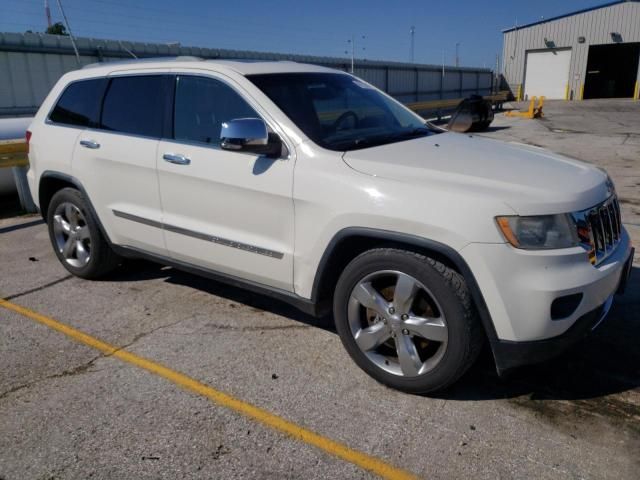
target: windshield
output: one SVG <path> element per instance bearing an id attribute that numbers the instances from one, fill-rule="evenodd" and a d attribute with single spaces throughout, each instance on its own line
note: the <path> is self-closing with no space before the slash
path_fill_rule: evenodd
<path id="1" fill-rule="evenodd" d="M 275 74 L 253 75 L 247 77 L 261 90 L 313 141 L 324 148 L 339 151 L 346 151 L 376 146 L 428 135 L 435 133 L 425 123 L 422 119 L 400 104 L 387 97 L 376 89 L 352 76 L 339 73 L 289 73 L 287 74 Z"/>

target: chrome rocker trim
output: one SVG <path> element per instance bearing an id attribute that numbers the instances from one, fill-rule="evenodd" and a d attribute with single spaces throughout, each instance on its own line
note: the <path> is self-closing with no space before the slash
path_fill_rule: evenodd
<path id="1" fill-rule="evenodd" d="M 115 216 L 149 226 L 162 229 L 171 232 L 210 242 L 224 246 L 277 259 L 283 259 L 284 253 L 232 240 L 171 225 L 141 217 L 117 210 L 112 210 Z"/>

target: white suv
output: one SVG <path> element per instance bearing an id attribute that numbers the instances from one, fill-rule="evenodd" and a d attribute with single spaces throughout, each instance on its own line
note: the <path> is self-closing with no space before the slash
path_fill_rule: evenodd
<path id="1" fill-rule="evenodd" d="M 96 278 L 114 269 L 123 257 L 143 257 L 237 285 L 290 302 L 309 313 L 324 316 L 332 307 L 336 328 L 349 354 L 360 367 L 380 382 L 408 392 L 429 392 L 447 387 L 469 368 L 487 338 L 499 372 L 552 357 L 599 323 L 606 315 L 614 294 L 622 289 L 631 267 L 632 247 L 622 222 L 614 188 L 605 171 L 534 147 L 502 143 L 469 135 L 442 132 L 376 88 L 351 75 L 322 67 L 288 62 L 204 61 L 192 58 L 100 64 L 64 75 L 52 90 L 29 128 L 30 188 L 46 220 L 55 252 L 66 269 L 82 278 Z"/>

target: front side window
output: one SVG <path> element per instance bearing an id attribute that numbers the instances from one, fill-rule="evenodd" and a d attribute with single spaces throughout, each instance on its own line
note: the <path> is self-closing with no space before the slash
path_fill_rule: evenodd
<path id="1" fill-rule="evenodd" d="M 252 75 L 247 77 L 261 90 L 312 140 L 319 145 L 332 150 L 345 151 L 386 144 L 432 134 L 435 132 L 425 125 L 425 121 L 403 106 L 390 99 L 374 88 L 352 76 L 339 73 L 288 73 Z"/>
<path id="2" fill-rule="evenodd" d="M 106 83 L 106 79 L 93 79 L 74 82 L 67 87 L 49 116 L 49 120 L 55 123 L 79 127 L 95 127 L 98 123 L 100 104 Z"/>
<path id="3" fill-rule="evenodd" d="M 169 83 L 166 76 L 160 75 L 149 75 L 145 76 L 134 76 L 116 77 L 111 80 L 105 95 L 101 118 L 101 128 L 111 131 L 158 138 L 162 137 L 163 125 L 163 116 L 169 90 Z"/>
<path id="4" fill-rule="evenodd" d="M 251 106 L 235 91 L 223 82 L 210 78 L 184 75 L 177 78 L 175 97 L 174 124 L 174 139 L 215 145 L 219 144 L 222 123 L 230 120 L 244 118 L 259 118 L 259 116 Z"/>

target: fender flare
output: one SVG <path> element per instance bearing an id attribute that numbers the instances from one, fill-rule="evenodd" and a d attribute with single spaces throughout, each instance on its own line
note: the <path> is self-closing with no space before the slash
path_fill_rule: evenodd
<path id="1" fill-rule="evenodd" d="M 47 179 L 49 178 L 63 181 L 71 184 L 80 191 L 85 200 L 86 201 L 91 214 L 95 220 L 103 237 L 111 247 L 113 245 L 100 219 L 86 190 L 80 181 L 76 178 L 70 175 L 55 171 L 47 170 L 41 174 L 38 183 L 38 187 L 39 191 L 43 179 Z M 45 213 L 43 209 L 40 210 L 45 222 L 47 221 Z"/>
<path id="2" fill-rule="evenodd" d="M 427 238 L 415 235 L 365 227 L 347 227 L 336 233 L 327 246 L 322 256 L 317 269 L 312 288 L 312 300 L 315 304 L 320 301 L 319 297 L 321 286 L 321 281 L 334 251 L 339 244 L 350 237 L 363 237 L 384 242 L 390 242 L 403 244 L 434 252 L 449 260 L 464 278 L 466 282 L 479 315 L 482 324 L 489 341 L 493 345 L 498 339 L 493 321 L 479 286 L 470 268 L 459 252 L 447 245 Z"/>

